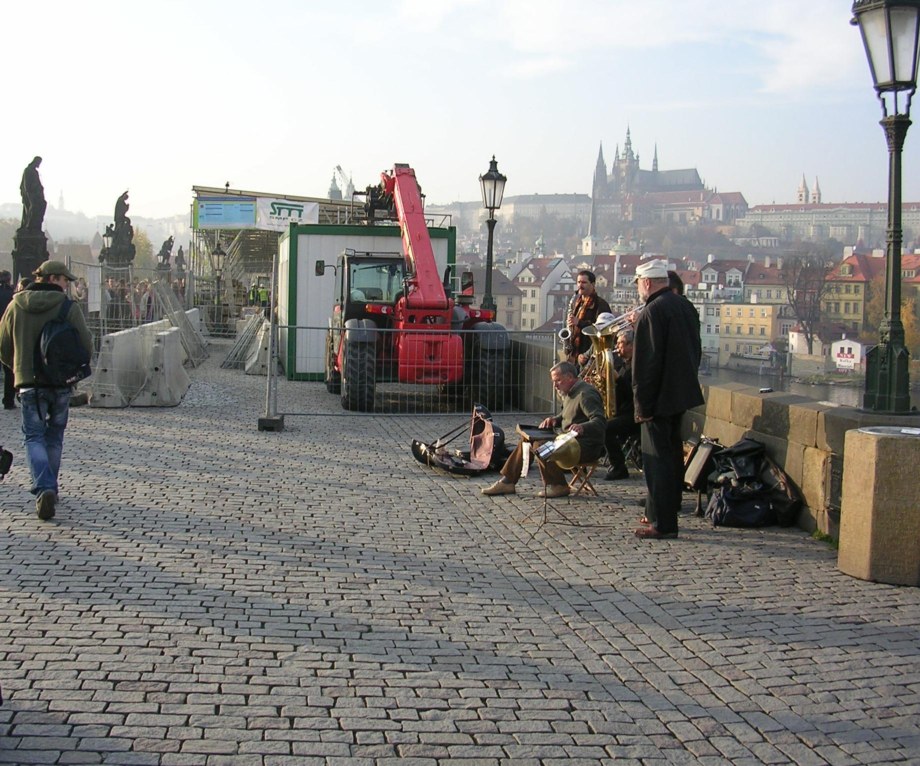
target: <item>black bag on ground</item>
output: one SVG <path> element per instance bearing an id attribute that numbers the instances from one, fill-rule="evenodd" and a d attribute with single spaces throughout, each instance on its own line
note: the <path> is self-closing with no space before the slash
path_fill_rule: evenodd
<path id="1" fill-rule="evenodd" d="M 795 526 L 803 503 L 800 493 L 792 483 L 787 474 L 767 456 L 764 456 L 763 465 L 760 476 L 760 480 L 769 497 L 775 513 L 778 525 L 786 527 Z"/>
<path id="2" fill-rule="evenodd" d="M 801 496 L 785 472 L 768 457 L 763 443 L 749 438 L 744 438 L 733 445 L 714 454 L 715 471 L 710 476 L 710 483 L 713 488 L 706 514 L 712 521 L 714 526 L 759 527 L 777 524 L 784 526 L 795 525 L 802 503 Z"/>
<path id="3" fill-rule="evenodd" d="M 754 528 L 775 525 L 777 520 L 769 495 L 758 482 L 737 485 L 727 484 L 718 488 L 713 492 L 705 515 L 711 519 L 714 526 L 739 527 Z"/>
<path id="4" fill-rule="evenodd" d="M 73 301 L 65 297 L 57 316 L 45 324 L 36 345 L 34 353 L 34 369 L 37 383 L 58 387 L 71 386 L 91 375 L 90 355 L 83 346 L 78 330 L 67 319 Z"/>

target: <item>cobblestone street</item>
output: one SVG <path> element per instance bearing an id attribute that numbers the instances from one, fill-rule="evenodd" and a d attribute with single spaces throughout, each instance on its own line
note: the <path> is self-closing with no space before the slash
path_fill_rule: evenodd
<path id="1" fill-rule="evenodd" d="M 835 550 L 798 529 L 720 530 L 692 516 L 693 499 L 687 495 L 679 540 L 654 542 L 634 538 L 643 483 L 637 473 L 625 482 L 596 482 L 601 497 L 554 500 L 544 527 L 536 479 L 525 479 L 516 496 L 488 498 L 478 492 L 496 476 L 456 477 L 423 467 L 410 454 L 411 439 L 431 440 L 462 422 L 464 416 L 346 416 L 322 384 L 280 381 L 278 410 L 329 415 L 288 417 L 280 433 L 255 428 L 265 402 L 265 380 L 218 366 L 230 345 L 216 344 L 179 408 L 71 409 L 56 518 L 49 524 L 36 519 L 21 443 L 18 411 L 0 415 L 0 443 L 15 452 L 14 469 L 0 487 L 0 686 L 0 763 L 178 766 L 274 766 L 359 763 L 873 764 L 920 763 L 920 590 L 862 582 L 837 571 Z M 496 418 L 511 437 L 516 419 Z"/>

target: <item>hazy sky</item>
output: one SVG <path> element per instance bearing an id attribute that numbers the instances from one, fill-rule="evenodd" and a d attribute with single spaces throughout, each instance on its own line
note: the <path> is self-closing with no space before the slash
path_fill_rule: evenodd
<path id="1" fill-rule="evenodd" d="M 361 189 L 398 161 L 413 165 L 430 203 L 478 199 L 478 178 L 494 153 L 508 180 L 506 194 L 589 192 L 600 142 L 609 164 L 628 127 L 644 168 L 649 168 L 656 143 L 661 170 L 695 167 L 709 186 L 743 192 L 749 204 L 790 203 L 804 173 L 810 187 L 818 176 L 825 201 L 881 201 L 887 198 L 887 149 L 863 48 L 846 0 L 468 0 L 208 2 L 5 2 L 0 59 L 5 87 L 0 165 L 0 202 L 17 202 L 21 171 L 36 153 L 45 158 L 40 172 L 51 205 L 63 190 L 66 209 L 110 216 L 118 194 L 129 188 L 132 214 L 157 217 L 187 212 L 193 184 L 325 197 L 335 165 L 341 165 Z M 920 126 L 908 134 L 904 159 L 904 200 L 920 200 Z"/>

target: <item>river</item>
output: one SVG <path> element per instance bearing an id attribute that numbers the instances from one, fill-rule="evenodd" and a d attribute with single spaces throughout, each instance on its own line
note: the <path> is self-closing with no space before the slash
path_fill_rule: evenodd
<path id="1" fill-rule="evenodd" d="M 777 375 L 758 374 L 726 369 L 717 369 L 707 376 L 700 376 L 700 382 L 705 385 L 734 382 L 757 388 L 770 388 L 776 391 L 784 391 L 804 396 L 817 401 L 827 401 L 835 404 L 860 408 L 862 403 L 864 383 L 862 379 L 855 385 L 806 384 L 787 378 L 781 381 Z M 912 406 L 920 405 L 917 391 L 912 391 Z"/>

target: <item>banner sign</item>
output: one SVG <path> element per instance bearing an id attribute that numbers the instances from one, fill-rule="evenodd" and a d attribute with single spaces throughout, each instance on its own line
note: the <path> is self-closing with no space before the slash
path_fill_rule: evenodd
<path id="1" fill-rule="evenodd" d="M 194 228 L 203 229 L 220 229 L 224 228 L 239 229 L 254 228 L 256 224 L 256 199 L 252 197 L 199 197 L 195 200 L 194 213 Z"/>
<path id="2" fill-rule="evenodd" d="M 265 230 L 286 231 L 291 223 L 307 224 L 319 222 L 319 203 L 272 198 L 265 198 L 259 197 L 257 201 L 257 209 L 256 228 Z"/>

